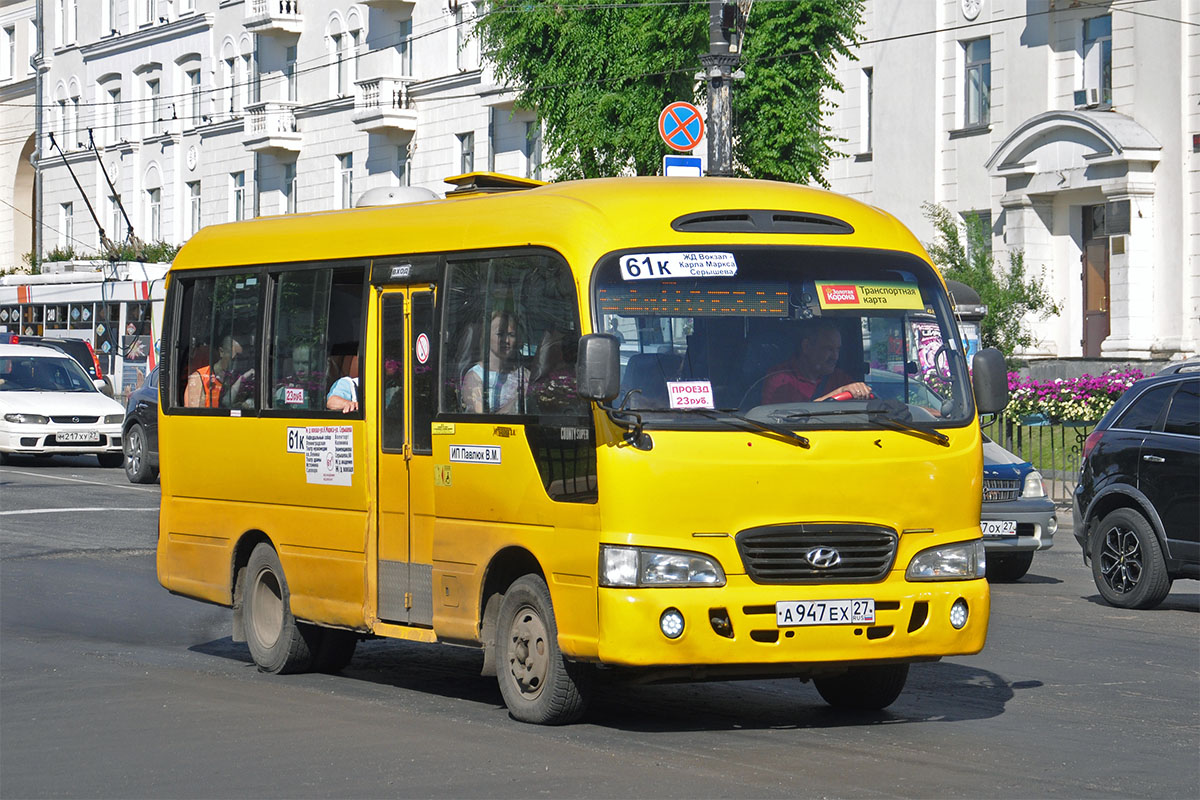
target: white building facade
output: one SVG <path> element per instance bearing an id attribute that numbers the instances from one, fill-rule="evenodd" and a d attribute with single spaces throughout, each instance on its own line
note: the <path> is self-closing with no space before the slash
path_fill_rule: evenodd
<path id="1" fill-rule="evenodd" d="M 0 0 L 0 274 L 23 265 L 23 258 L 33 252 L 35 207 L 34 169 L 30 160 L 35 146 L 36 79 L 31 57 L 37 52 L 34 0 Z"/>
<path id="2" fill-rule="evenodd" d="M 444 192 L 443 177 L 488 168 L 534 178 L 540 173 L 540 137 L 531 115 L 512 111 L 511 98 L 490 82 L 472 35 L 472 3 L 401 0 L 369 0 L 363 3 L 281 0 L 46 0 L 47 70 L 44 87 L 47 121 L 83 189 L 81 194 L 59 154 L 46 143 L 42 160 L 47 251 L 58 245 L 94 253 L 100 248 L 99 232 L 82 199 L 88 197 L 109 239 L 122 241 L 130 225 L 141 240 L 182 243 L 201 226 L 259 216 L 349 207 L 369 189 L 413 185 Z"/>
<path id="3" fill-rule="evenodd" d="M 826 175 L 833 188 L 894 212 L 925 241 L 934 233 L 922 210 L 923 202 L 939 203 L 960 214 L 978 213 L 992 228 L 994 254 L 1005 264 L 1009 249 L 1023 250 L 1028 268 L 1063 306 L 1062 315 L 1032 324 L 1039 342 L 1027 355 L 1061 357 L 1166 358 L 1195 353 L 1200 345 L 1200 4 L 1193 0 L 1150 0 L 1138 3 L 1079 0 L 939 0 L 929 3 L 868 0 L 857 61 L 843 61 L 838 73 L 845 90 L 835 100 L 833 127 L 847 156 L 833 161 Z"/>

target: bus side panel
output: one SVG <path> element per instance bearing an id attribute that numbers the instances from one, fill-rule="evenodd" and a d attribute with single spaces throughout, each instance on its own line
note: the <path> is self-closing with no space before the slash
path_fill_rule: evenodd
<path id="1" fill-rule="evenodd" d="M 298 618 L 362 628 L 364 615 L 366 542 L 368 534 L 365 424 L 361 421 L 299 420 L 163 415 L 160 427 L 160 446 L 163 481 L 158 565 L 160 581 L 172 591 L 227 605 L 232 603 L 233 550 L 243 536 L 257 531 L 268 538 L 278 552 L 292 597 L 292 610 Z M 288 452 L 288 428 L 308 429 L 332 424 L 348 429 L 354 452 L 354 472 L 337 476 L 350 485 L 324 484 L 319 473 L 309 474 L 305 452 Z"/>
<path id="2" fill-rule="evenodd" d="M 440 637 L 469 640 L 477 640 L 484 580 L 493 557 L 508 547 L 529 551 L 540 564 L 550 590 L 563 651 L 580 658 L 595 657 L 597 628 L 596 593 L 598 510 L 595 504 L 555 502 L 547 496 L 521 427 L 458 423 L 455 435 L 434 437 L 434 464 L 449 469 L 450 481 L 435 487 L 436 520 L 431 544 L 414 541 L 414 562 L 423 562 L 427 554 L 433 561 L 435 598 L 434 625 Z M 450 453 L 452 445 L 499 447 L 500 463 L 452 463 Z"/>

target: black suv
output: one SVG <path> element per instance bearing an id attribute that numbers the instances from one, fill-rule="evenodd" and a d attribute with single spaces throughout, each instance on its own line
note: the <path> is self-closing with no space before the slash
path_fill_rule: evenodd
<path id="1" fill-rule="evenodd" d="M 1122 396 L 1086 439 L 1079 482 L 1073 497 L 1074 534 L 1083 549 L 1085 563 L 1090 562 L 1095 582 L 1105 602 L 1123 608 L 1152 608 L 1163 601 L 1176 578 L 1200 579 L 1200 377 L 1185 364 L 1137 382 Z"/>

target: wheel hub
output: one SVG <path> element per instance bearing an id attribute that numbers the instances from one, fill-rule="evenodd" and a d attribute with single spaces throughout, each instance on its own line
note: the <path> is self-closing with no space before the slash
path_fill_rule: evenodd
<path id="1" fill-rule="evenodd" d="M 533 609 L 527 607 L 521 609 L 514 619 L 510 635 L 509 662 L 510 672 L 521 694 L 528 699 L 536 698 L 542 691 L 549 668 L 549 648 L 547 628 L 540 615 Z"/>

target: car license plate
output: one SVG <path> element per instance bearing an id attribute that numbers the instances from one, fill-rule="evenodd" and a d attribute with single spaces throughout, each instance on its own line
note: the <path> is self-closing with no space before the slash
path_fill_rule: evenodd
<path id="1" fill-rule="evenodd" d="M 1017 533 L 1017 524 L 1015 520 L 1005 520 L 1001 521 L 991 520 L 983 520 L 980 524 L 982 534 L 984 538 L 994 538 L 1015 537 Z"/>
<path id="2" fill-rule="evenodd" d="M 98 431 L 70 431 L 68 432 L 60 432 L 55 435 L 58 442 L 100 442 L 100 435 Z"/>
<path id="3" fill-rule="evenodd" d="M 873 599 L 849 599 L 845 600 L 804 601 L 782 601 L 776 603 L 777 625 L 783 627 L 817 625 L 846 625 L 875 623 L 875 604 Z"/>

